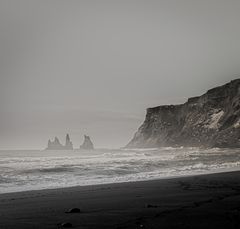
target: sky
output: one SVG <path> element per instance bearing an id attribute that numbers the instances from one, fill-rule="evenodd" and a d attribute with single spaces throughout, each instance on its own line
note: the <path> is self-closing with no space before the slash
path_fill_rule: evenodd
<path id="1" fill-rule="evenodd" d="M 117 148 L 126 145 L 144 119 L 146 108 L 166 104 L 176 104 L 185 102 L 187 98 L 203 94 L 210 88 L 221 85 L 240 76 L 240 0 L 117 0 L 0 0 L 0 149 L 44 149 L 48 139 L 58 136 L 63 143 L 66 133 L 69 133 L 76 149 L 82 143 L 84 134 L 89 134 L 97 148 Z"/>

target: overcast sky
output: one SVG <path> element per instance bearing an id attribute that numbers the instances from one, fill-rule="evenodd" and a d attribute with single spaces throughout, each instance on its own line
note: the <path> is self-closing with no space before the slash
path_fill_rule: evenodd
<path id="1" fill-rule="evenodd" d="M 240 0 L 143 0 L 108 0 L 75 0 L 0 0 L 0 149 L 14 149 L 45 148 L 48 139 L 57 135 L 62 141 L 68 132 L 76 148 L 80 146 L 84 134 L 89 134 L 97 147 L 121 147 L 127 143 L 144 119 L 146 108 L 159 105 L 181 103 L 189 97 L 202 94 L 209 89 L 239 77 L 240 71 Z"/>

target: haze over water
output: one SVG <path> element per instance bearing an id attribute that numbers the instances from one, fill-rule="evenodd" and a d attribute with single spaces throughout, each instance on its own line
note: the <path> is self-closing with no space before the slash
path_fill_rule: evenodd
<path id="1" fill-rule="evenodd" d="M 151 149 L 142 149 L 108 150 L 80 151 L 76 150 L 72 151 L 16 151 L 0 151 L 0 193 L 5 193 L 19 191 L 65 187 L 80 185 L 80 186 L 97 184 L 123 182 L 164 178 L 168 177 L 189 175 L 233 170 L 239 169 L 240 161 L 239 149 L 221 149 L 215 148 L 206 150 L 195 148 L 169 148 Z"/>

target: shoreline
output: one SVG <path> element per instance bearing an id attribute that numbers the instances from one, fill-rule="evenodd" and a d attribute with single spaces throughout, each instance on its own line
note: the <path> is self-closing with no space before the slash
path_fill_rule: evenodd
<path id="1" fill-rule="evenodd" d="M 49 191 L 53 190 L 64 189 L 72 189 L 86 187 L 99 186 L 106 185 L 123 184 L 127 183 L 146 182 L 156 181 L 175 179 L 188 177 L 199 176 L 209 175 L 214 174 L 218 174 L 236 172 L 240 172 L 240 165 L 239 167 L 226 169 L 227 168 L 212 170 L 214 171 L 207 171 L 200 173 L 197 172 L 192 174 L 176 175 L 174 175 L 149 179 L 143 179 L 127 181 L 111 182 L 102 183 L 98 184 L 75 185 L 71 186 L 67 186 L 48 188 L 43 188 L 37 189 L 25 190 L 6 192 L 0 193 L 0 197 L 2 195 L 9 194 L 13 194 L 29 192 Z"/>
<path id="2" fill-rule="evenodd" d="M 107 184 L 69 187 L 53 189 L 49 189 L 0 194 L 0 228 L 8 229 L 15 228 L 22 228 L 26 229 L 35 228 L 63 228 L 58 225 L 63 222 L 70 222 L 74 228 L 144 228 L 237 228 L 240 224 L 240 171 L 230 171 L 226 172 L 189 176 L 142 181 Z M 80 208 L 82 212 L 78 214 L 65 214 L 67 210 L 74 207 Z"/>

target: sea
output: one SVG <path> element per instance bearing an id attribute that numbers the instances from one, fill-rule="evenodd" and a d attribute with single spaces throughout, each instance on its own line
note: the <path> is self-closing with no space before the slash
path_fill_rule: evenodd
<path id="1" fill-rule="evenodd" d="M 0 150 L 0 193 L 6 193 L 33 190 L 49 189 L 76 186 L 81 186 L 101 184 L 137 181 L 158 179 L 183 176 L 238 170 L 240 169 L 240 149 L 224 149 L 214 148 L 210 149 L 188 148 L 181 147 L 177 148 L 166 147 L 168 148 L 138 149 L 101 149 L 89 151 L 78 150 L 68 151 L 15 150 Z"/>

